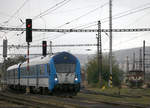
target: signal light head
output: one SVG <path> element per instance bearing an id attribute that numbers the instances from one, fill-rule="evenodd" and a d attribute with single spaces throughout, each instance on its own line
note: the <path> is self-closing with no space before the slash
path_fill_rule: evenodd
<path id="1" fill-rule="evenodd" d="M 48 45 L 44 44 L 43 43 L 43 47 L 46 47 Z"/>
<path id="2" fill-rule="evenodd" d="M 47 55 L 47 41 L 42 41 L 42 55 L 45 56 Z"/>
<path id="3" fill-rule="evenodd" d="M 30 28 L 31 26 L 31 24 L 28 24 L 27 27 Z"/>
<path id="4" fill-rule="evenodd" d="M 32 42 L 32 19 L 26 19 L 26 42 Z"/>

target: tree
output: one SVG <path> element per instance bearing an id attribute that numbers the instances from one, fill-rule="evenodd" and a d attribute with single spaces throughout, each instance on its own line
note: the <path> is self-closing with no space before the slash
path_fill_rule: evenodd
<path id="1" fill-rule="evenodd" d="M 99 85 L 100 82 L 99 81 L 98 64 L 97 66 L 97 57 L 95 57 L 89 61 L 86 66 L 86 69 L 85 69 L 87 73 L 88 77 L 87 78 L 89 84 L 94 85 L 92 84 Z M 109 74 L 109 67 L 108 56 L 104 56 L 102 60 L 102 71 L 101 76 L 102 74 L 101 79 L 102 77 L 102 84 L 101 82 L 100 86 L 106 85 L 105 86 L 108 84 L 110 72 Z M 113 57 L 113 62 L 112 60 L 113 65 L 112 69 L 113 85 L 115 86 L 119 86 L 121 84 L 121 80 L 120 80 L 123 74 L 123 71 L 119 69 L 119 67 L 115 59 Z"/>
<path id="2" fill-rule="evenodd" d="M 21 63 L 27 60 L 22 56 L 18 56 L 20 57 L 8 58 L 5 60 L 5 65 L 7 69 L 8 67 L 13 65 L 16 64 Z"/>
<path id="3" fill-rule="evenodd" d="M 3 72 L 0 74 L 4 73 L 5 73 L 5 72 L 8 67 L 13 65 L 16 64 L 26 61 L 25 57 L 21 56 L 19 56 L 12 58 L 8 57 L 4 62 L 3 64 L 2 62 L 2 67 L 0 71 Z"/>

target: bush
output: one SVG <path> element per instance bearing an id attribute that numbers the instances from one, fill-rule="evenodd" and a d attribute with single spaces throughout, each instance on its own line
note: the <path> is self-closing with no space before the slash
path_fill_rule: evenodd
<path id="1" fill-rule="evenodd" d="M 87 73 L 87 76 L 88 84 L 90 84 L 90 85 L 99 87 L 106 86 L 106 87 L 108 86 L 109 76 L 110 75 L 109 70 L 109 66 L 108 57 L 106 56 L 105 55 L 102 59 L 102 71 L 101 75 L 103 76 L 101 76 L 102 80 L 100 84 L 99 79 L 98 67 L 97 62 L 97 57 L 95 57 L 88 62 L 86 66 L 86 69 L 85 69 Z M 119 86 L 121 85 L 121 81 L 123 73 L 119 68 L 119 65 L 118 67 L 117 63 L 113 57 L 113 64 L 112 73 L 113 81 L 112 79 L 113 83 L 113 86 Z"/>

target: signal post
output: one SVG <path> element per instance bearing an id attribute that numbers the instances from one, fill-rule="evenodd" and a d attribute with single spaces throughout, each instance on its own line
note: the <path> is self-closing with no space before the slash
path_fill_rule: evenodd
<path id="1" fill-rule="evenodd" d="M 27 49 L 27 81 L 26 94 L 29 94 L 30 92 L 29 80 L 29 76 L 28 78 L 30 72 L 29 63 L 29 54 L 30 42 L 32 42 L 32 19 L 26 19 L 26 40 L 28 48 Z"/>
<path id="2" fill-rule="evenodd" d="M 7 76 L 6 66 L 6 62 L 7 52 L 7 43 L 8 43 L 7 39 L 4 39 L 3 42 L 3 56 L 4 60 L 2 69 L 3 71 L 2 76 L 3 74 L 4 79 L 2 80 L 6 82 L 5 83 L 3 86 L 3 88 L 7 87 L 7 81 L 8 81 L 6 76 Z M 5 85 L 6 83 L 6 87 Z"/>

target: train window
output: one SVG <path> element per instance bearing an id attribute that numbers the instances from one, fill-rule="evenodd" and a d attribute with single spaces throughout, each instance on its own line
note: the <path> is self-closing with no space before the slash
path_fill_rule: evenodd
<path id="1" fill-rule="evenodd" d="M 40 67 L 40 75 L 44 75 L 44 64 L 41 64 Z"/>
<path id="2" fill-rule="evenodd" d="M 11 69 L 9 72 L 9 78 L 11 78 Z"/>
<path id="3" fill-rule="evenodd" d="M 49 75 L 50 73 L 50 67 L 48 63 L 47 65 L 47 71 Z"/>
<path id="4" fill-rule="evenodd" d="M 9 72 L 9 78 L 11 78 L 11 69 Z"/>
<path id="5" fill-rule="evenodd" d="M 34 66 L 30 66 L 30 75 L 35 75 L 36 73 L 36 67 Z"/>
<path id="6" fill-rule="evenodd" d="M 12 70 L 12 78 L 14 78 L 14 70 Z"/>
<path id="7" fill-rule="evenodd" d="M 40 76 L 42 72 L 42 68 L 40 64 L 40 70 L 39 74 Z"/>
<path id="8" fill-rule="evenodd" d="M 23 72 L 22 71 L 22 67 L 20 70 L 20 76 L 24 75 L 22 74 Z"/>
<path id="9" fill-rule="evenodd" d="M 27 68 L 23 67 L 21 69 L 21 76 L 25 76 L 26 74 L 26 69 Z"/>
<path id="10" fill-rule="evenodd" d="M 25 67 L 23 67 L 22 70 L 22 74 L 25 75 L 26 75 L 25 72 Z"/>
<path id="11" fill-rule="evenodd" d="M 29 69 L 29 76 L 32 75 L 32 66 L 30 66 Z M 27 75 L 28 77 L 28 74 Z"/>
<path id="12" fill-rule="evenodd" d="M 10 71 L 11 79 L 13 76 L 13 70 Z"/>
<path id="13" fill-rule="evenodd" d="M 55 64 L 56 70 L 56 72 L 61 73 L 71 73 L 75 72 L 75 66 L 77 65 L 73 64 Z"/>
<path id="14" fill-rule="evenodd" d="M 27 71 L 27 67 L 24 67 L 24 72 L 23 72 L 26 77 L 28 75 Z"/>
<path id="15" fill-rule="evenodd" d="M 40 69 L 40 65 L 36 65 L 36 75 L 39 75 Z"/>
<path id="16" fill-rule="evenodd" d="M 17 77 L 17 73 L 18 73 L 16 68 L 15 71 L 15 77 Z"/>
<path id="17" fill-rule="evenodd" d="M 7 75 L 9 79 L 10 77 L 10 71 L 7 71 Z"/>
<path id="18" fill-rule="evenodd" d="M 15 70 L 13 70 L 13 78 L 15 78 Z"/>
<path id="19" fill-rule="evenodd" d="M 36 73 L 36 66 L 33 66 L 33 71 L 32 75 L 34 75 L 35 77 Z"/>

